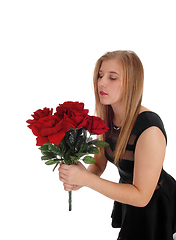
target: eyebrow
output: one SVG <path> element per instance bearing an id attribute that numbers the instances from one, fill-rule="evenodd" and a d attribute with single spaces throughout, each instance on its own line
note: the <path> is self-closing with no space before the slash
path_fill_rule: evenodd
<path id="1" fill-rule="evenodd" d="M 116 74 L 120 76 L 120 74 L 116 72 L 112 71 L 108 72 L 111 73 Z M 99 72 L 103 72 L 100 68 Z"/>
<path id="2" fill-rule="evenodd" d="M 121 75 L 119 73 L 112 71 L 109 72 L 114 74 Z"/>

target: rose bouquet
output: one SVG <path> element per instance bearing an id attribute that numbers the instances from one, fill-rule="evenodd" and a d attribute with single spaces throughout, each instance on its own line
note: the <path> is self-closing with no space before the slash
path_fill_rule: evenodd
<path id="1" fill-rule="evenodd" d="M 33 119 L 27 120 L 28 126 L 36 137 L 36 144 L 41 151 L 42 155 L 41 159 L 44 160 L 46 165 L 55 165 L 53 170 L 53 172 L 59 163 L 72 164 L 77 164 L 78 160 L 82 159 L 84 163 L 91 164 L 95 162 L 94 158 L 89 154 L 95 154 L 99 153 L 98 148 L 106 147 L 108 145 L 106 142 L 91 138 L 93 134 L 99 135 L 105 133 L 109 129 L 101 118 L 93 116 L 88 115 L 88 110 L 84 108 L 84 103 L 74 102 L 69 101 L 59 105 L 56 109 L 56 111 L 53 115 L 53 109 L 46 108 L 35 111 L 33 115 L 32 114 Z M 69 192 L 69 211 L 71 211 L 72 193 L 73 192 Z"/>

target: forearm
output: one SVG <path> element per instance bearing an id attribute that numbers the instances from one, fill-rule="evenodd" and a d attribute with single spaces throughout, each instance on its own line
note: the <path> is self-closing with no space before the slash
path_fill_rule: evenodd
<path id="1" fill-rule="evenodd" d="M 138 189 L 134 186 L 130 184 L 123 184 L 111 182 L 107 180 L 105 180 L 91 173 L 89 173 L 84 185 L 108 197 L 109 198 L 122 203 L 140 207 L 144 206 L 143 205 L 143 203 L 141 194 Z"/>
<path id="2" fill-rule="evenodd" d="M 87 169 L 89 172 L 94 174 L 100 177 L 103 172 L 100 168 L 96 163 L 93 163 L 92 165 L 91 163 Z"/>

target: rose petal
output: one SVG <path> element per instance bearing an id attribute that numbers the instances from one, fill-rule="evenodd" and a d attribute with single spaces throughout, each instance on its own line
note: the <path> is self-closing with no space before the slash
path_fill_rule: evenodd
<path id="1" fill-rule="evenodd" d="M 51 134 L 53 135 L 48 136 L 48 138 L 51 144 L 52 143 L 58 145 L 59 145 L 61 141 L 64 137 L 65 136 L 65 132 L 63 131 L 61 131 L 55 134 Z"/>
<path id="2" fill-rule="evenodd" d="M 48 142 L 48 140 L 49 142 L 48 137 L 40 137 L 40 136 L 36 138 L 36 145 L 39 146 L 43 146 L 43 144 Z"/>
<path id="3" fill-rule="evenodd" d="M 89 132 L 92 133 L 99 135 L 105 133 L 103 132 L 107 132 L 109 128 L 106 125 L 103 120 L 99 117 L 94 116 L 90 116 L 89 118 L 90 122 L 86 127 Z"/>
<path id="4" fill-rule="evenodd" d="M 37 123 L 35 124 L 27 126 L 32 130 L 32 133 L 36 136 L 40 136 L 40 129 Z"/>

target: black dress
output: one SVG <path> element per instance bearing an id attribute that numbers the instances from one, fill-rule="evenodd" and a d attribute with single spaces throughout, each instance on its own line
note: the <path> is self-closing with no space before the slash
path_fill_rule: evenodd
<path id="1" fill-rule="evenodd" d="M 173 240 L 173 235 L 176 231 L 176 181 L 167 173 L 162 169 L 159 181 L 155 191 L 150 201 L 147 206 L 143 207 L 136 207 L 129 205 L 120 203 L 115 201 L 113 210 L 112 215 L 112 227 L 117 228 L 121 228 L 118 239 L 125 240 Z M 137 141 L 141 134 L 148 128 L 154 126 L 158 127 L 163 133 L 167 142 L 167 137 L 162 121 L 158 115 L 154 112 L 146 111 L 139 114 L 130 136 L 123 159 L 119 161 L 118 165 L 116 165 L 118 169 L 120 177 L 120 183 L 132 184 L 133 180 L 134 158 L 134 154 Z M 114 124 L 108 133 L 106 141 L 110 144 L 105 150 L 105 156 L 110 162 L 114 163 L 114 159 L 113 154 L 120 130 L 115 129 Z"/>

